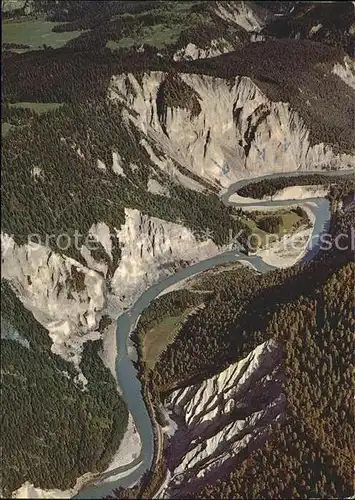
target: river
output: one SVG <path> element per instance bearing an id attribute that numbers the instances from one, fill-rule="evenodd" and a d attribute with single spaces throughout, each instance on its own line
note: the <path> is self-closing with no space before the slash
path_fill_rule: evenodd
<path id="1" fill-rule="evenodd" d="M 130 464 L 113 470 L 101 476 L 100 480 L 133 469 L 126 476 L 106 483 L 100 482 L 92 483 L 83 488 L 75 498 L 102 498 L 110 493 L 114 488 L 130 486 L 139 480 L 143 473 L 150 467 L 153 456 L 153 434 L 152 425 L 141 392 L 141 385 L 137 376 L 137 372 L 128 353 L 129 335 L 143 310 L 168 287 L 188 277 L 212 268 L 217 265 L 235 262 L 241 260 L 250 262 L 259 272 L 263 273 L 276 269 L 265 263 L 260 257 L 255 255 L 248 256 L 238 251 L 234 250 L 226 252 L 183 269 L 146 290 L 129 310 L 118 318 L 116 334 L 119 355 L 116 360 L 116 370 L 123 397 L 132 415 L 141 438 L 142 448 L 142 460 L 136 469 L 137 460 Z M 311 208 L 315 216 L 315 222 L 310 245 L 302 260 L 310 260 L 318 252 L 318 245 L 313 243 L 319 240 L 319 236 L 327 229 L 330 218 L 330 206 L 329 201 L 323 198 L 310 198 L 302 200 L 291 200 L 256 202 L 255 206 L 288 206 L 313 201 L 313 206 Z M 229 197 L 244 185 L 264 179 L 281 177 L 298 176 L 317 173 L 329 176 L 340 175 L 355 175 L 353 170 L 324 172 L 320 171 L 294 172 L 273 174 L 261 177 L 246 179 L 236 182 L 220 197 L 225 204 L 242 207 L 241 203 L 229 202 Z"/>

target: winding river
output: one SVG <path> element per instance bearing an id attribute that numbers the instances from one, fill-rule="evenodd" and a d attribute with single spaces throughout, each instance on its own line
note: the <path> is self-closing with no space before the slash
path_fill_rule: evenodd
<path id="1" fill-rule="evenodd" d="M 235 262 L 239 260 L 249 261 L 261 274 L 276 269 L 267 264 L 257 255 L 248 256 L 235 250 L 226 252 L 183 269 L 151 287 L 143 293 L 130 310 L 119 317 L 116 332 L 118 350 L 119 354 L 116 360 L 116 368 L 119 384 L 122 390 L 123 397 L 132 415 L 141 438 L 142 448 L 141 457 L 128 465 L 117 468 L 101 475 L 99 479 L 83 488 L 75 498 L 102 498 L 110 493 L 114 488 L 123 487 L 129 487 L 139 480 L 143 473 L 150 467 L 153 456 L 153 434 L 152 425 L 141 392 L 141 384 L 137 377 L 137 373 L 128 352 L 129 336 L 143 310 L 167 288 L 183 279 L 212 268 L 217 265 Z M 330 218 L 330 208 L 329 201 L 323 198 L 310 198 L 302 200 L 291 200 L 256 202 L 254 206 L 288 206 L 313 201 L 311 208 L 315 216 L 315 223 L 310 241 L 314 244 L 309 246 L 302 260 L 310 260 L 319 249 L 314 242 L 319 240 L 321 233 L 327 230 Z M 231 185 L 225 193 L 221 196 L 221 200 L 226 204 L 243 207 L 243 203 L 234 203 L 229 201 L 229 197 L 243 186 L 252 182 L 280 177 L 299 176 L 314 173 L 319 173 L 329 176 L 340 175 L 354 175 L 354 170 L 343 170 L 326 172 L 316 171 L 281 173 L 239 181 Z M 114 479 L 109 482 L 102 482 L 102 480 L 122 473 L 123 477 Z"/>

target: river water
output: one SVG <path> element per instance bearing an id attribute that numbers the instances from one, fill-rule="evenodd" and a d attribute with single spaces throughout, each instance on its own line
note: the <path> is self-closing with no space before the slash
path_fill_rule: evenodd
<path id="1" fill-rule="evenodd" d="M 144 292 L 130 310 L 119 317 L 116 331 L 118 351 L 116 362 L 116 370 L 123 397 L 132 415 L 141 439 L 142 447 L 142 460 L 139 467 L 135 468 L 124 477 L 106 483 L 100 482 L 92 483 L 83 488 L 75 498 L 101 498 L 110 493 L 114 488 L 130 486 L 139 480 L 143 473 L 150 467 L 153 456 L 153 432 L 151 423 L 141 392 L 141 384 L 137 376 L 137 372 L 128 352 L 129 335 L 142 311 L 163 291 L 168 287 L 188 277 L 212 268 L 217 265 L 235 262 L 241 260 L 250 262 L 259 272 L 264 273 L 276 269 L 266 263 L 258 256 L 254 255 L 248 256 L 235 250 L 227 252 L 180 270 L 175 274 L 152 286 Z M 313 201 L 313 206 L 311 208 L 315 216 L 315 223 L 310 245 L 302 260 L 311 260 L 319 249 L 317 243 L 322 232 L 327 230 L 330 218 L 330 206 L 328 200 L 322 198 L 320 199 L 269 201 L 254 204 L 258 206 L 288 206 Z M 230 186 L 226 192 L 221 196 L 221 200 L 226 204 L 243 207 L 241 203 L 229 203 L 229 196 L 248 183 L 259 181 L 260 179 L 307 175 L 311 171 L 274 174 L 256 178 L 239 181 Z M 128 471 L 132 468 L 133 464 L 115 469 L 103 475 L 100 479 Z M 346 171 L 316 172 L 329 176 L 340 175 L 355 175 L 353 170 Z"/>

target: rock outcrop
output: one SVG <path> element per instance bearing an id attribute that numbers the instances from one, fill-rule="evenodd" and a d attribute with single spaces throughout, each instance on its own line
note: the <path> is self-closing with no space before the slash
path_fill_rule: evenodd
<path id="1" fill-rule="evenodd" d="M 263 443 L 269 434 L 272 423 L 282 419 L 285 405 L 285 398 L 282 392 L 283 375 L 282 366 L 282 348 L 271 340 L 256 347 L 248 356 L 236 363 L 231 365 L 224 371 L 198 384 L 174 391 L 165 402 L 165 406 L 173 420 L 177 421 L 178 429 L 169 442 L 168 457 L 169 481 L 163 497 L 183 498 L 186 493 L 203 484 L 212 477 L 217 477 L 230 466 L 236 463 L 238 457 L 247 455 Z"/>
<path id="2" fill-rule="evenodd" d="M 355 62 L 348 57 L 344 57 L 344 63 L 343 65 L 338 63 L 334 65 L 333 72 L 335 74 L 340 78 L 348 85 L 353 89 L 355 90 Z"/>
<path id="3" fill-rule="evenodd" d="M 48 331 L 53 342 L 52 351 L 71 361 L 79 368 L 83 343 L 100 338 L 99 323 L 104 313 L 116 318 L 139 297 L 144 290 L 155 282 L 172 272 L 176 264 L 183 260 L 191 262 L 205 259 L 217 254 L 220 250 L 211 240 L 198 241 L 191 231 L 183 226 L 145 215 L 136 210 L 126 209 L 126 223 L 116 230 L 121 250 L 121 258 L 112 278 L 105 277 L 107 266 L 95 260 L 88 249 L 83 245 L 80 250 L 87 262 L 86 266 L 71 258 L 54 252 L 42 243 L 30 242 L 24 245 L 17 245 L 11 236 L 2 233 L 2 277 L 7 279 L 24 305 Z M 103 223 L 93 224 L 90 231 L 101 243 L 109 258 L 111 258 L 111 243 L 108 225 Z"/>
<path id="4" fill-rule="evenodd" d="M 265 23 L 266 11 L 265 11 L 251 2 L 231 1 L 227 2 L 223 1 L 224 2 L 217 2 L 216 5 L 215 12 L 219 17 L 228 22 L 239 26 L 248 32 L 260 32 Z M 270 13 L 268 13 L 268 17 L 270 17 Z"/>
<path id="5" fill-rule="evenodd" d="M 122 74 L 112 78 L 109 90 L 109 98 L 125 105 L 124 117 L 134 123 L 147 137 L 147 142 L 159 151 L 159 161 L 155 161 L 157 167 L 168 171 L 168 165 L 179 164 L 189 171 L 218 187 L 225 187 L 242 178 L 270 173 L 314 169 L 325 167 L 341 168 L 355 166 L 355 157 L 345 154 L 335 155 L 329 146 L 322 144 L 311 145 L 308 130 L 299 114 L 293 110 L 288 103 L 270 101 L 249 77 L 236 77 L 233 82 L 209 76 L 192 74 L 180 74 L 171 87 L 179 94 L 179 84 L 183 89 L 184 97 L 182 102 L 174 102 L 167 93 L 162 96 L 162 86 L 166 85 L 167 75 L 162 72 L 145 73 L 141 80 L 130 74 Z"/>
<path id="6" fill-rule="evenodd" d="M 84 266 L 73 259 L 53 252 L 47 247 L 42 244 L 31 242 L 21 246 L 17 245 L 11 236 L 2 233 L 2 277 L 7 279 L 25 307 L 33 313 L 37 321 L 47 329 L 53 342 L 52 349 L 55 353 L 74 363 L 77 368 L 79 367 L 83 342 L 100 338 L 100 333 L 96 330 L 106 303 L 106 284 L 102 275 L 95 271 Z"/>
<path id="7" fill-rule="evenodd" d="M 174 53 L 173 58 L 175 61 L 186 60 L 204 59 L 207 58 L 215 57 L 221 54 L 230 52 L 234 50 L 235 48 L 231 43 L 223 38 L 218 39 L 213 39 L 207 47 L 199 47 L 193 43 L 188 43 L 185 47 L 178 50 Z"/>

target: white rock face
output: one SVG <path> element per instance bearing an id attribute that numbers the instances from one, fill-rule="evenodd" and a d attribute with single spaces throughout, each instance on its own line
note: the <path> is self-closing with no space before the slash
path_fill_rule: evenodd
<path id="1" fill-rule="evenodd" d="M 264 36 L 259 34 L 262 28 L 265 24 L 265 20 L 260 15 L 260 8 L 256 11 L 251 2 L 229 1 L 225 1 L 220 2 L 215 2 L 214 9 L 214 13 L 230 25 L 237 28 L 235 38 L 232 42 L 227 40 L 223 37 L 211 40 L 208 46 L 200 47 L 193 43 L 186 44 L 187 46 L 177 50 L 173 56 L 174 61 L 185 60 L 192 60 L 209 58 L 234 51 L 240 43 L 245 43 L 247 31 L 252 42 L 264 40 Z M 243 33 L 241 38 L 238 33 Z"/>
<path id="2" fill-rule="evenodd" d="M 113 162 L 112 170 L 118 175 L 123 175 L 121 176 L 126 177 L 126 174 L 125 176 L 124 171 L 121 165 L 122 160 L 120 156 L 117 152 L 113 152 L 112 156 Z"/>
<path id="3" fill-rule="evenodd" d="M 245 209 L 248 205 L 255 206 L 256 203 L 272 201 L 291 200 L 300 200 L 312 198 L 321 198 L 327 195 L 327 190 L 324 186 L 320 185 L 303 185 L 305 186 L 299 185 L 301 186 L 290 186 L 285 188 L 278 191 L 272 196 L 264 196 L 263 198 L 259 199 L 248 197 L 241 196 L 237 193 L 233 193 L 229 198 L 229 202 L 240 203 L 244 205 L 243 209 Z M 260 209 L 260 207 L 255 207 L 254 210 Z M 264 210 L 270 207 L 263 207 L 263 211 Z"/>
<path id="4" fill-rule="evenodd" d="M 102 338 L 103 342 L 102 350 L 99 354 L 106 367 L 110 369 L 111 373 L 116 381 L 118 391 L 121 395 L 122 393 L 121 389 L 118 384 L 118 379 L 116 369 L 117 347 L 117 341 L 116 334 L 117 326 L 115 322 L 113 322 L 105 328 L 103 334 Z"/>
<path id="5" fill-rule="evenodd" d="M 99 158 L 97 161 L 97 166 L 100 170 L 104 170 L 104 171 L 106 170 L 106 166 L 104 162 L 102 162 Z"/>
<path id="6" fill-rule="evenodd" d="M 148 187 L 148 192 L 159 195 L 169 196 L 169 189 L 161 184 L 155 179 L 149 179 L 148 182 L 147 189 Z"/>
<path id="7" fill-rule="evenodd" d="M 101 318 L 105 313 L 116 319 L 144 290 L 155 282 L 172 273 L 175 262 L 183 260 L 193 263 L 214 256 L 225 249 L 218 248 L 211 240 L 199 242 L 190 230 L 179 224 L 171 223 L 142 214 L 137 210 L 126 209 L 126 223 L 116 232 L 121 246 L 121 260 L 111 281 L 95 269 L 99 264 L 92 257 L 88 249 L 81 247 L 81 253 L 87 256 L 87 267 L 72 259 L 55 253 L 43 245 L 31 242 L 21 246 L 17 245 L 11 236 L 2 233 L 2 277 L 8 280 L 23 304 L 48 331 L 53 342 L 52 351 L 79 366 L 83 345 L 86 341 L 100 338 L 98 327 Z M 90 231 L 101 243 L 110 257 L 112 250 L 109 227 L 104 223 L 93 224 Z M 77 273 L 81 284 L 79 290 L 75 284 Z M 113 363 L 107 363 L 111 370 Z M 108 293 L 108 284 L 112 291 Z"/>
<path id="8" fill-rule="evenodd" d="M 12 498 L 21 499 L 68 499 L 75 495 L 76 491 L 74 489 L 64 490 L 55 489 L 49 490 L 44 490 L 40 488 L 36 488 L 34 485 L 27 481 L 17 490 L 12 493 Z"/>
<path id="9" fill-rule="evenodd" d="M 101 261 L 99 262 L 94 259 L 90 250 L 84 245 L 80 248 L 80 252 L 86 263 L 87 267 L 102 274 L 102 275 L 106 277 L 108 269 L 108 265 L 105 262 Z"/>
<path id="10" fill-rule="evenodd" d="M 227 467 L 229 462 L 248 446 L 249 452 L 267 437 L 271 423 L 282 418 L 285 404 L 285 398 L 282 392 L 282 372 L 281 368 L 282 350 L 272 339 L 258 346 L 247 356 L 237 363 L 231 365 L 221 373 L 198 384 L 175 391 L 166 399 L 165 406 L 171 412 L 170 416 L 179 423 L 179 428 L 174 434 L 170 442 L 171 458 L 169 468 L 170 480 L 164 494 L 165 498 L 181 498 L 191 487 L 202 484 L 210 474 L 215 474 L 221 466 Z"/>
<path id="11" fill-rule="evenodd" d="M 95 237 L 96 240 L 101 243 L 101 244 L 112 261 L 112 245 L 110 228 L 104 223 L 100 222 L 101 223 L 93 224 L 90 229 L 88 233 Z"/>
<path id="12" fill-rule="evenodd" d="M 238 25 L 239 26 L 249 32 L 255 31 L 257 32 L 261 30 L 264 24 L 262 20 L 254 11 L 248 2 L 232 1 L 228 2 L 222 1 L 224 2 L 217 2 L 215 10 L 216 14 L 223 19 Z"/>
<path id="13" fill-rule="evenodd" d="M 21 336 L 21 335 L 11 324 L 10 325 L 6 319 L 1 316 L 1 328 L 0 335 L 1 339 L 8 340 L 13 340 L 17 342 L 23 346 L 27 348 L 30 348 L 30 344 L 29 344 L 28 340 Z"/>
<path id="14" fill-rule="evenodd" d="M 355 90 L 355 62 L 348 57 L 344 57 L 344 65 L 339 64 L 335 64 L 332 72 L 338 76 L 348 85 Z"/>
<path id="15" fill-rule="evenodd" d="M 116 298 L 121 297 L 124 305 L 132 303 L 145 288 L 167 275 L 167 265 L 172 266 L 176 261 L 185 260 L 192 262 L 203 260 L 222 251 L 210 240 L 198 241 L 189 229 L 181 225 L 164 221 L 160 219 L 141 214 L 138 210 L 125 209 L 126 223 L 116 232 L 121 245 L 121 261 L 113 276 L 111 283 L 111 288 Z"/>
<path id="16" fill-rule="evenodd" d="M 130 74 L 123 74 L 112 78 L 108 96 L 112 100 L 116 100 L 129 106 L 133 113 L 124 116 L 133 122 L 161 152 L 159 158 L 151 150 L 151 157 L 158 168 L 173 171 L 173 161 L 179 164 L 218 187 L 224 188 L 239 179 L 269 173 L 314 169 L 329 165 L 338 168 L 348 168 L 355 165 L 355 156 L 342 154 L 338 156 L 334 154 L 331 148 L 323 144 L 310 145 L 309 132 L 300 116 L 292 110 L 288 103 L 275 103 L 270 101 L 248 77 L 236 77 L 232 84 L 222 79 L 203 75 L 181 74 L 180 79 L 196 93 L 201 112 L 194 117 L 189 109 L 167 107 L 163 123 L 158 115 L 157 95 L 160 85 L 165 79 L 165 74 L 161 72 L 152 72 L 143 76 L 141 84 Z"/>
<path id="17" fill-rule="evenodd" d="M 42 176 L 42 172 L 41 168 L 40 168 L 36 166 L 34 168 L 33 166 L 31 173 L 32 177 L 37 178 L 41 177 Z"/>
<path id="18" fill-rule="evenodd" d="M 215 57 L 219 55 L 233 51 L 234 49 L 233 45 L 229 42 L 223 38 L 218 40 L 216 39 L 212 40 L 209 46 L 204 48 L 198 47 L 194 44 L 190 43 L 185 47 L 176 51 L 173 57 L 174 61 L 187 60 L 203 59 L 208 58 Z"/>
<path id="19" fill-rule="evenodd" d="M 87 268 L 73 259 L 56 254 L 46 247 L 35 243 L 30 243 L 20 246 L 16 244 L 12 237 L 2 233 L 2 277 L 8 280 L 23 304 L 48 331 L 53 342 L 52 351 L 73 362 L 78 367 L 83 343 L 89 339 L 93 340 L 100 337 L 99 332 L 95 332 L 105 306 L 106 283 L 103 277 L 95 271 Z M 82 284 L 80 289 L 76 290 L 74 282 L 74 274 L 79 274 Z"/>
<path id="20" fill-rule="evenodd" d="M 91 236 L 95 241 L 88 240 L 81 246 L 80 251 L 81 255 L 85 260 L 87 267 L 102 274 L 105 278 L 107 276 L 108 266 L 105 260 L 101 260 L 99 261 L 95 260 L 91 252 L 97 248 L 96 242 L 101 244 L 103 248 L 106 252 L 110 260 L 112 261 L 112 247 L 111 232 L 109 227 L 103 222 L 100 222 L 92 225 L 88 233 L 88 236 Z"/>

